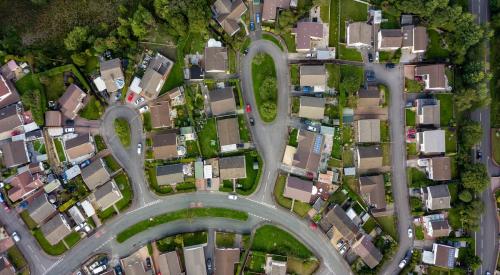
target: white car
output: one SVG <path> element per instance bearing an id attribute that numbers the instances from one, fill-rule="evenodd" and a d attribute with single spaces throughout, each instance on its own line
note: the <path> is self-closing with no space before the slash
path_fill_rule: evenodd
<path id="1" fill-rule="evenodd" d="M 64 132 L 67 133 L 71 133 L 75 132 L 75 128 L 71 127 L 67 128 L 64 128 Z"/>
<path id="2" fill-rule="evenodd" d="M 144 102 L 145 100 L 145 98 L 143 97 L 138 97 L 140 98 L 136 99 L 135 104 L 138 105 Z"/>
<path id="3" fill-rule="evenodd" d="M 142 143 L 139 143 L 137 146 L 137 152 L 139 156 L 142 152 Z"/>
<path id="4" fill-rule="evenodd" d="M 141 107 L 139 110 L 140 113 L 144 113 L 148 111 L 149 110 L 149 106 L 145 105 L 146 106 Z"/>
<path id="5" fill-rule="evenodd" d="M 400 269 L 404 268 L 407 263 L 407 261 L 408 260 L 404 259 L 399 263 L 399 267 Z"/>
<path id="6" fill-rule="evenodd" d="M 429 165 L 429 162 L 427 158 L 422 158 L 424 159 L 418 159 L 417 161 L 417 165 L 420 167 L 425 167 Z"/>
<path id="7" fill-rule="evenodd" d="M 18 232 L 13 232 L 11 236 L 12 238 L 15 242 L 19 242 L 20 240 L 20 236 L 16 233 Z"/>
<path id="8" fill-rule="evenodd" d="M 408 236 L 410 239 L 413 238 L 413 231 L 410 227 L 408 230 Z"/>
<path id="9" fill-rule="evenodd" d="M 238 197 L 236 195 L 230 194 L 229 196 L 228 194 L 228 199 L 233 200 L 237 200 Z"/>

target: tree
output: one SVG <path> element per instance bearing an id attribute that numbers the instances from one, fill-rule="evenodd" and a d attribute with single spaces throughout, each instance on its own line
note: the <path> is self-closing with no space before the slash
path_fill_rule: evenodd
<path id="1" fill-rule="evenodd" d="M 467 120 L 462 124 L 460 132 L 461 136 L 461 143 L 466 149 L 470 149 L 471 148 L 478 143 L 479 143 L 482 137 L 483 132 L 481 124 L 478 122 L 470 120 Z"/>
<path id="2" fill-rule="evenodd" d="M 277 83 L 276 78 L 272 77 L 267 77 L 262 83 L 262 85 L 259 90 L 261 98 L 265 101 L 272 101 L 276 99 L 277 89 Z"/>
<path id="3" fill-rule="evenodd" d="M 470 191 L 466 190 L 462 191 L 459 195 L 459 199 L 462 201 L 467 203 L 471 201 L 473 197 Z"/>
<path id="4" fill-rule="evenodd" d="M 474 270 L 476 270 L 481 264 L 481 259 L 474 253 L 474 249 L 464 249 L 463 252 L 459 253 L 459 257 L 458 259 L 460 263 L 461 266 L 467 269 L 468 268 Z"/>
<path id="5" fill-rule="evenodd" d="M 297 15 L 291 10 L 285 10 L 280 13 L 280 14 L 278 22 L 279 29 L 283 32 L 285 32 L 289 31 L 289 30 L 297 20 Z"/>
<path id="6" fill-rule="evenodd" d="M 132 32 L 137 38 L 142 39 L 147 35 L 150 28 L 155 26 L 155 22 L 154 18 L 150 12 L 145 8 L 141 5 L 139 3 L 139 5 L 132 18 L 130 21 L 130 25 Z"/>
<path id="7" fill-rule="evenodd" d="M 260 113 L 263 117 L 264 120 L 271 120 L 275 118 L 276 117 L 277 107 L 275 103 L 273 102 L 269 102 L 269 101 L 261 104 L 260 109 Z"/>
<path id="8" fill-rule="evenodd" d="M 88 27 L 84 27 L 76 26 L 72 31 L 68 33 L 67 37 L 64 40 L 64 44 L 67 50 L 70 51 L 75 51 L 80 50 L 87 41 L 89 37 L 89 29 Z"/>
<path id="9" fill-rule="evenodd" d="M 84 66 L 86 64 L 88 56 L 83 52 L 84 53 L 75 53 L 71 55 L 71 58 L 74 64 L 80 67 Z"/>
<path id="10" fill-rule="evenodd" d="M 465 188 L 469 189 L 474 192 L 478 193 L 483 191 L 487 187 L 489 183 L 489 179 L 485 164 L 480 163 L 470 163 L 465 165 L 461 174 L 461 178 L 462 184 Z"/>
<path id="11" fill-rule="evenodd" d="M 480 217 L 483 211 L 484 207 L 483 203 L 479 200 L 475 200 L 468 204 L 461 204 L 456 208 L 459 220 L 464 230 L 475 231 L 479 229 Z"/>

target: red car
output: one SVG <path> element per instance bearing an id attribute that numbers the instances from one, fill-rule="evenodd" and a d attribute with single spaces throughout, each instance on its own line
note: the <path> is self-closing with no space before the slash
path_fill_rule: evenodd
<path id="1" fill-rule="evenodd" d="M 313 222 L 310 223 L 310 227 L 312 230 L 316 230 L 317 228 L 317 224 Z"/>
<path id="2" fill-rule="evenodd" d="M 250 104 L 247 104 L 245 109 L 246 111 L 246 113 L 251 113 L 252 110 Z"/>
<path id="3" fill-rule="evenodd" d="M 127 97 L 127 101 L 130 102 L 133 100 L 134 96 L 134 94 L 133 93 L 129 94 L 129 96 Z"/>

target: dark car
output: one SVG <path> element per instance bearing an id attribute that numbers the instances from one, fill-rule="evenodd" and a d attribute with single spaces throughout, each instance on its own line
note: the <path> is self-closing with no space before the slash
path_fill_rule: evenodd
<path id="1" fill-rule="evenodd" d="M 479 160 L 483 159 L 482 158 L 482 154 L 481 150 L 477 150 L 476 153 L 476 158 Z"/>
<path id="2" fill-rule="evenodd" d="M 373 57 L 372 53 L 368 53 L 368 60 L 371 64 L 373 61 Z"/>
<path id="3" fill-rule="evenodd" d="M 116 274 L 118 275 L 122 275 L 124 274 L 121 266 L 120 265 L 116 265 L 114 269 Z"/>
<path id="4" fill-rule="evenodd" d="M 253 21 L 250 21 L 250 31 L 254 31 L 255 29 L 255 25 Z"/>
<path id="5" fill-rule="evenodd" d="M 151 263 L 151 259 L 149 258 L 150 257 L 146 258 L 146 266 L 148 270 L 151 269 L 152 265 Z"/>
<path id="6" fill-rule="evenodd" d="M 388 69 L 392 69 L 395 68 L 395 64 L 393 63 L 386 63 L 385 67 Z"/>
<path id="7" fill-rule="evenodd" d="M 250 117 L 249 120 L 251 126 L 254 126 L 255 122 L 253 117 Z"/>
<path id="8" fill-rule="evenodd" d="M 212 263 L 211 258 L 208 258 L 206 264 L 207 264 L 207 268 L 209 272 L 212 271 Z"/>
<path id="9" fill-rule="evenodd" d="M 369 70 L 367 70 L 366 72 L 365 70 L 365 75 L 367 83 L 368 82 L 374 82 L 376 80 L 375 77 L 375 73 L 373 71 Z"/>

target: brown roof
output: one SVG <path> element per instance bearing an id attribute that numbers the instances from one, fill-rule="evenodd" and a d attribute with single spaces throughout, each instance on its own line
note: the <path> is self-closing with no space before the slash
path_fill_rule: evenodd
<path id="1" fill-rule="evenodd" d="M 354 243 L 352 247 L 355 253 L 360 256 L 364 263 L 371 268 L 373 268 L 379 264 L 383 257 L 381 253 L 374 245 L 369 235 L 363 235 L 359 240 Z"/>
<path id="2" fill-rule="evenodd" d="M 427 49 L 428 43 L 428 38 L 427 31 L 425 27 L 419 26 L 420 27 L 415 27 L 413 31 L 413 51 L 424 51 Z"/>
<path id="3" fill-rule="evenodd" d="M 415 76 L 427 76 L 428 82 L 429 83 L 427 89 L 442 89 L 446 88 L 446 84 L 445 65 L 443 64 L 434 64 L 430 65 L 417 65 L 415 68 Z"/>
<path id="4" fill-rule="evenodd" d="M 94 190 L 98 186 L 102 185 L 111 179 L 110 174 L 106 168 L 103 160 L 100 158 L 93 161 L 87 166 L 81 170 L 81 174 L 84 182 L 90 190 Z"/>
<path id="5" fill-rule="evenodd" d="M 82 90 L 76 84 L 71 84 L 66 90 L 65 92 L 58 101 L 62 114 L 66 117 L 70 119 L 74 119 L 77 115 L 80 110 L 84 107 L 83 100 L 87 94 Z"/>
<path id="6" fill-rule="evenodd" d="M 27 171 L 13 177 L 10 183 L 12 188 L 8 190 L 8 195 L 9 199 L 13 202 L 23 199 L 34 192 L 34 191 L 43 186 L 43 183 L 40 178 L 38 174 L 33 175 L 28 171 Z"/>
<path id="7" fill-rule="evenodd" d="M 205 49 L 204 62 L 205 71 L 208 72 L 223 72 L 227 71 L 228 61 L 227 48 L 223 47 L 206 47 Z"/>
<path id="8" fill-rule="evenodd" d="M 426 186 L 428 196 L 427 199 L 427 207 L 432 210 L 446 209 L 451 208 L 451 197 L 448 186 L 447 184 L 444 184 L 440 185 Z"/>
<path id="9" fill-rule="evenodd" d="M 94 153 L 95 151 L 94 145 L 93 145 L 89 134 L 81 134 L 75 138 L 67 140 L 66 140 L 64 144 L 66 153 L 68 157 L 69 161 L 71 161 L 83 156 Z"/>
<path id="10" fill-rule="evenodd" d="M 6 257 L 7 256 L 4 256 L 0 257 L 0 275 L 15 275 L 16 273 L 15 269 L 11 263 L 10 263 Z"/>
<path id="11" fill-rule="evenodd" d="M 158 166 L 156 168 L 156 174 L 158 186 L 159 185 L 176 184 L 184 181 L 183 164 L 177 163 L 178 164 L 173 164 Z"/>
<path id="12" fill-rule="evenodd" d="M 432 237 L 436 238 L 441 237 L 446 237 L 450 235 L 451 229 L 449 225 L 448 220 L 434 220 L 430 222 L 430 226 L 432 229 Z"/>
<path id="13" fill-rule="evenodd" d="M 384 185 L 384 179 L 382 175 L 378 175 L 376 176 L 368 176 L 359 178 L 360 189 L 360 193 L 363 198 L 367 204 L 373 207 L 377 210 L 384 210 L 386 206 L 385 192 Z"/>
<path id="14" fill-rule="evenodd" d="M 215 274 L 220 275 L 235 275 L 235 264 L 240 261 L 240 248 L 227 248 L 223 249 L 215 248 L 215 263 L 214 267 L 215 271 Z"/>
<path id="15" fill-rule="evenodd" d="M 0 134 L 5 132 L 9 132 L 23 125 L 23 120 L 17 105 L 11 105 L 4 108 L 0 109 Z"/>
<path id="16" fill-rule="evenodd" d="M 0 102 L 0 108 L 4 108 L 6 106 L 16 103 L 21 100 L 20 99 L 19 94 L 16 89 L 13 83 L 2 75 L 0 73 L 0 98 L 3 97 L 3 98 Z"/>
<path id="17" fill-rule="evenodd" d="M 446 268 L 453 268 L 455 264 L 455 248 L 450 246 L 439 244 L 434 244 L 434 249 L 435 265 L 438 266 Z"/>
<path id="18" fill-rule="evenodd" d="M 158 257 L 158 262 L 159 270 L 161 274 L 170 275 L 179 275 L 183 274 L 181 268 L 179 260 L 179 257 L 176 251 L 172 251 L 167 253 L 161 254 Z"/>
<path id="19" fill-rule="evenodd" d="M 380 142 L 381 138 L 380 123 L 380 119 L 363 119 L 357 121 L 357 142 L 362 143 L 376 143 Z"/>
<path id="20" fill-rule="evenodd" d="M 61 241 L 72 232 L 68 225 L 64 223 L 63 219 L 60 215 L 56 215 L 52 218 L 46 223 L 41 226 L 41 230 L 43 234 L 47 240 L 51 245 L 55 245 Z"/>
<path id="21" fill-rule="evenodd" d="M 358 91 L 358 99 L 357 106 L 360 107 L 365 107 L 378 106 L 380 105 L 381 95 L 380 91 L 377 86 L 373 85 L 371 85 L 366 88 L 368 89 L 362 88 Z"/>
<path id="22" fill-rule="evenodd" d="M 431 170 L 432 174 L 432 180 L 438 181 L 451 180 L 451 161 L 449 157 L 435 157 L 429 159 L 429 169 Z"/>
<path id="23" fill-rule="evenodd" d="M 401 28 L 402 32 L 403 39 L 402 43 L 402 47 L 413 47 L 414 41 L 414 26 L 412 25 L 406 25 Z"/>
<path id="24" fill-rule="evenodd" d="M 383 156 L 382 149 L 383 148 L 378 145 L 375 145 L 371 146 L 358 146 L 357 150 L 358 158 L 358 169 L 374 169 L 381 168 L 383 165 Z"/>
<path id="25" fill-rule="evenodd" d="M 232 87 L 225 87 L 225 88 L 213 90 L 209 92 L 211 110 L 213 115 L 216 116 L 233 113 L 236 111 L 236 106 L 235 99 Z"/>
<path id="26" fill-rule="evenodd" d="M 62 116 L 61 112 L 57 111 L 48 111 L 46 112 L 45 113 L 45 126 L 52 127 L 57 127 L 62 125 Z"/>
<path id="27" fill-rule="evenodd" d="M 110 207 L 123 198 L 123 197 L 119 189 L 114 180 L 112 180 L 107 183 L 101 186 L 96 188 L 94 192 L 95 201 L 98 207 L 98 209 L 104 210 Z"/>
<path id="28" fill-rule="evenodd" d="M 2 144 L 0 147 L 0 151 L 2 155 L 3 162 L 6 167 L 13 167 L 21 165 L 26 163 L 30 161 L 29 159 L 27 150 L 25 142 L 22 140 L 17 140 L 19 141 L 14 141 Z"/>
<path id="29" fill-rule="evenodd" d="M 318 120 L 323 119 L 324 115 L 325 103 L 326 102 L 325 98 L 312 97 L 306 96 L 301 96 L 300 99 L 300 107 L 298 116 L 300 117 Z"/>
<path id="30" fill-rule="evenodd" d="M 312 172 L 316 172 L 318 168 L 321 157 L 321 153 L 323 149 L 324 140 L 323 136 L 309 131 L 304 130 L 300 130 L 298 136 L 298 147 L 293 159 L 293 166 L 308 170 Z"/>
<path id="31" fill-rule="evenodd" d="M 309 50 L 311 47 L 311 40 L 315 39 L 319 39 L 323 38 L 323 24 L 316 22 L 298 22 L 296 28 L 291 31 L 295 34 L 296 44 L 296 50 Z"/>
<path id="32" fill-rule="evenodd" d="M 118 80 L 124 81 L 124 77 L 123 72 L 121 66 L 121 62 L 119 58 L 114 59 L 100 62 L 100 71 L 102 79 L 105 83 L 106 89 L 109 93 L 113 93 L 119 89 L 115 81 Z"/>
<path id="33" fill-rule="evenodd" d="M 221 180 L 239 179 L 246 178 L 246 163 L 245 156 L 234 156 L 230 157 L 219 158 L 219 170 Z"/>
<path id="34" fill-rule="evenodd" d="M 292 176 L 288 176 L 286 182 L 285 189 L 283 195 L 285 197 L 297 200 L 302 202 L 309 203 L 311 199 L 312 194 L 313 186 L 312 182 L 300 179 Z"/>
<path id="35" fill-rule="evenodd" d="M 300 86 L 326 86 L 326 80 L 327 76 L 326 73 L 326 69 L 324 65 L 303 65 L 301 66 L 300 67 Z"/>
<path id="36" fill-rule="evenodd" d="M 236 144 L 240 143 L 239 126 L 238 122 L 238 118 L 233 117 L 235 118 L 231 118 L 221 119 L 217 120 L 217 130 L 220 144 L 221 148 L 223 146 Z"/>
<path id="37" fill-rule="evenodd" d="M 353 22 L 348 25 L 347 36 L 347 45 L 349 46 L 359 44 L 368 45 L 366 46 L 371 46 L 372 42 L 372 26 L 364 22 Z"/>
<path id="38" fill-rule="evenodd" d="M 276 18 L 277 13 L 277 9 L 288 9 L 290 6 L 290 0 L 265 0 L 263 4 L 262 13 L 262 20 L 265 21 L 274 21 Z"/>
<path id="39" fill-rule="evenodd" d="M 157 53 L 150 62 L 143 76 L 139 85 L 142 89 L 141 95 L 145 97 L 147 100 L 151 100 L 157 97 L 161 90 L 164 84 L 167 77 L 171 70 L 174 62 L 169 59 L 158 53 Z"/>
<path id="40" fill-rule="evenodd" d="M 171 110 L 169 102 L 164 100 L 165 101 L 157 101 L 150 105 L 151 122 L 152 128 L 158 128 L 171 127 L 172 123 L 170 115 L 170 110 Z"/>
<path id="41" fill-rule="evenodd" d="M 31 202 L 28 206 L 27 211 L 32 219 L 38 224 L 41 224 L 49 217 L 56 212 L 56 210 L 55 206 L 51 204 L 48 200 L 46 195 L 43 193 L 38 196 L 34 199 Z"/>
<path id="42" fill-rule="evenodd" d="M 358 228 L 347 215 L 345 211 L 338 205 L 335 205 L 323 218 L 329 223 L 333 225 L 342 236 L 346 240 L 349 242 L 355 239 L 355 238 L 359 232 Z"/>
<path id="43" fill-rule="evenodd" d="M 402 46 L 403 38 L 402 33 L 400 29 L 381 29 L 379 33 L 381 38 L 379 42 L 379 48 L 383 49 L 384 48 L 399 48 Z"/>
<path id="44" fill-rule="evenodd" d="M 14 241 L 9 235 L 5 229 L 4 227 L 0 227 L 0 253 L 3 253 L 7 251 L 7 250 L 15 245 Z M 1 275 L 1 272 L 0 274 Z"/>
<path id="45" fill-rule="evenodd" d="M 228 0 L 218 0 L 213 4 L 216 15 L 216 19 L 220 25 L 221 25 L 225 32 L 232 36 L 240 29 L 239 25 L 239 21 L 244 12 L 248 9 L 242 0 L 236 0 L 232 1 Z"/>
<path id="46" fill-rule="evenodd" d="M 153 150 L 154 158 L 157 159 L 170 159 L 178 157 L 177 148 L 177 134 L 174 132 L 165 132 L 156 134 L 152 137 Z"/>
<path id="47" fill-rule="evenodd" d="M 436 127 L 440 127 L 440 101 L 433 99 L 417 99 L 416 102 L 417 110 L 416 123 L 420 125 L 431 125 Z"/>

